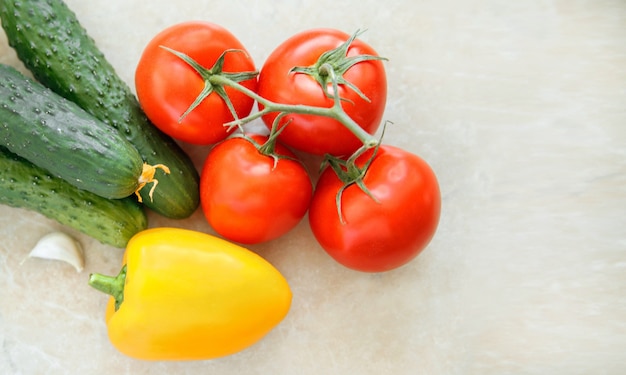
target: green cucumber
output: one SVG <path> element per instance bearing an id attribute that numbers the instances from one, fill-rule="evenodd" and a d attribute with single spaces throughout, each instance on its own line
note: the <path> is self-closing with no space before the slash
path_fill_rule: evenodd
<path id="1" fill-rule="evenodd" d="M 133 145 L 118 133 L 80 108 L 74 103 L 61 97 L 37 82 L 27 77 L 11 66 L 0 64 L 0 144 L 16 154 L 45 169 L 75 186 L 106 198 L 123 198 L 133 194 L 140 187 L 144 165 L 141 157 Z"/>
<path id="2" fill-rule="evenodd" d="M 62 0 L 1 0 L 0 5 L 0 20 L 7 35 L 9 45 L 15 49 L 19 58 L 33 74 L 35 78 L 60 95 L 74 102 L 97 118 L 116 129 L 136 147 L 145 162 L 152 165 L 160 163 L 169 167 L 171 174 L 160 179 L 152 200 L 147 198 L 147 191 L 142 191 L 143 200 L 147 207 L 166 217 L 179 219 L 190 216 L 199 205 L 199 174 L 191 160 L 175 141 L 160 131 L 147 119 L 130 87 L 116 74 L 115 70 L 77 19 L 75 14 Z"/>
<path id="3" fill-rule="evenodd" d="M 129 239 L 135 234 L 147 228 L 147 216 L 142 206 L 132 197 L 114 200 L 103 198 L 95 194 L 77 188 L 62 179 L 55 177 L 47 171 L 12 153 L 0 146 L 0 204 L 31 210 L 92 237 L 105 244 L 120 248 L 125 247 Z"/>

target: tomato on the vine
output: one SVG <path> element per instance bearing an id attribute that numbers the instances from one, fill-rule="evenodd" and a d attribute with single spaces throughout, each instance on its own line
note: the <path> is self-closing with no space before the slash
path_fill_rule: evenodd
<path id="1" fill-rule="evenodd" d="M 370 149 L 356 159 L 355 166 L 362 168 L 371 161 L 361 181 L 364 188 L 355 183 L 345 185 L 333 168 L 325 168 L 317 183 L 309 211 L 310 226 L 317 240 L 327 253 L 342 265 L 355 270 L 367 272 L 382 272 L 397 268 L 409 262 L 424 249 L 433 237 L 439 222 L 441 200 L 437 178 L 428 164 L 418 156 L 393 146 L 381 145 L 377 151 Z"/>
<path id="2" fill-rule="evenodd" d="M 342 101 L 342 107 L 346 114 L 368 133 L 375 133 L 381 122 L 386 103 L 387 89 L 386 75 L 382 60 L 371 46 L 353 36 L 334 29 L 312 29 L 295 35 L 283 42 L 270 54 L 260 71 L 258 91 L 259 95 L 273 102 L 284 104 L 299 104 L 318 107 L 330 107 L 334 104 L 333 95 L 338 94 Z M 290 114 L 282 118 L 280 126 L 288 125 L 280 135 L 279 140 L 289 146 L 313 154 L 349 155 L 362 145 L 361 141 L 337 120 L 320 116 L 304 114 Z M 326 75 L 325 68 L 320 69 L 323 64 L 331 65 L 337 77 L 338 93 L 334 93 L 332 85 L 332 77 Z M 262 117 L 265 123 L 270 129 L 278 113 L 270 113 Z"/>
<path id="3" fill-rule="evenodd" d="M 138 99 L 148 118 L 163 132 L 176 139 L 189 143 L 203 145 L 216 143 L 226 138 L 234 130 L 226 128 L 223 124 L 234 120 L 233 109 L 238 118 L 247 116 L 251 111 L 255 101 L 238 90 L 207 84 L 206 77 L 202 76 L 197 68 L 173 52 L 181 53 L 197 63 L 208 74 L 238 75 L 245 72 L 254 74 L 244 74 L 240 84 L 256 92 L 257 82 L 254 63 L 242 44 L 232 33 L 220 26 L 209 22 L 190 21 L 173 25 L 160 32 L 146 46 L 136 69 L 135 82 Z M 225 96 L 231 101 L 232 109 L 228 105 Z"/>
<path id="4" fill-rule="evenodd" d="M 258 135 L 248 135 L 256 144 L 242 137 L 231 137 L 219 143 L 209 152 L 202 169 L 200 187 L 201 206 L 208 222 L 215 231 L 226 239 L 241 243 L 252 244 L 272 240 L 286 233 L 298 224 L 307 212 L 312 195 L 313 185 L 304 166 L 289 149 L 279 143 L 273 144 L 273 156 L 262 153 L 256 145 L 264 146 L 269 137 Z"/>

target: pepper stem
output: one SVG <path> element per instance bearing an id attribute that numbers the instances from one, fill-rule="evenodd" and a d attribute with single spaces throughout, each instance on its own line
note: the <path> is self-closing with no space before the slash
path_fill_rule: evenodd
<path id="1" fill-rule="evenodd" d="M 90 274 L 88 284 L 92 287 L 100 291 L 110 295 L 115 299 L 115 310 L 118 310 L 124 299 L 124 290 L 127 266 L 125 264 L 117 276 L 110 276 L 97 273 Z"/>

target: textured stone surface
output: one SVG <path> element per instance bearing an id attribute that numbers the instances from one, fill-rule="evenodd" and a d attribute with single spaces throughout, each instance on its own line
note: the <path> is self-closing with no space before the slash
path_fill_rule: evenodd
<path id="1" fill-rule="evenodd" d="M 334 263 L 316 244 L 305 220 L 290 234 L 274 242 L 252 247 L 282 271 L 293 287 L 293 308 L 284 322 L 253 348 L 226 358 L 202 362 L 148 363 L 125 358 L 110 346 L 102 316 L 107 298 L 86 286 L 89 272 L 116 273 L 123 250 L 106 247 L 73 232 L 86 249 L 86 270 L 79 275 L 66 264 L 25 258 L 37 239 L 60 226 L 34 213 L 0 206 L 0 373 L 5 374 L 285 374 L 485 374 L 626 374 L 626 187 L 626 5 L 623 1 L 509 0 L 331 1 L 155 1 L 147 2 L 66 0 L 121 75 L 132 86 L 134 69 L 144 45 L 160 30 L 181 20 L 202 19 L 217 22 L 231 30 L 246 46 L 259 66 L 274 47 L 291 34 L 314 26 L 334 27 L 349 32 L 368 29 L 362 37 L 388 58 L 389 96 L 385 119 L 393 122 L 386 132 L 386 142 L 418 153 L 432 165 L 441 182 L 443 209 L 439 231 L 429 247 L 413 263 L 395 271 L 378 275 L 354 273 Z M 199 211 L 190 220 L 170 221 L 151 216 L 151 226 L 173 225 L 211 232 Z M 0 36 L 0 62 L 21 67 L 2 32 Z M 185 146 L 200 167 L 207 148 Z"/>

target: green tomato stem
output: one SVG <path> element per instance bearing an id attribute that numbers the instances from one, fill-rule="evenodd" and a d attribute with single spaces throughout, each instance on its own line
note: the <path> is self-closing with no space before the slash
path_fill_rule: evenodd
<path id="1" fill-rule="evenodd" d="M 358 33 L 357 33 L 342 47 L 329 53 L 315 69 L 324 79 L 320 81 L 327 96 L 333 98 L 334 104 L 330 108 L 301 105 L 279 104 L 266 99 L 239 83 L 257 76 L 258 72 L 227 73 L 222 70 L 225 57 L 227 53 L 238 52 L 244 52 L 239 50 L 225 50 L 212 68 L 206 69 L 186 54 L 177 51 L 164 46 L 162 48 L 178 57 L 189 65 L 203 78 L 205 86 L 201 93 L 180 118 L 179 123 L 205 99 L 214 92 L 225 101 L 235 120 L 224 125 L 228 127 L 242 126 L 269 113 L 278 112 L 285 114 L 300 114 L 321 116 L 334 119 L 341 123 L 359 139 L 366 148 L 374 147 L 380 144 L 378 140 L 362 128 L 351 118 L 346 114 L 341 105 L 341 98 L 337 95 L 330 95 L 324 85 L 330 79 L 333 89 L 333 93 L 338 93 L 338 87 L 339 83 L 347 84 L 364 98 L 358 89 L 343 79 L 341 70 L 346 70 L 351 66 L 361 61 L 381 58 L 374 56 L 363 56 L 356 59 L 346 59 L 342 57 L 344 64 L 338 64 L 339 75 L 337 75 L 333 63 L 337 61 L 337 56 L 345 55 L 345 50 Z M 239 119 L 226 92 L 223 87 L 230 87 L 252 98 L 265 108 L 244 118 Z"/>
<path id="2" fill-rule="evenodd" d="M 295 114 L 313 115 L 327 117 L 337 120 L 353 133 L 363 144 L 367 148 L 375 147 L 379 142 L 379 140 L 359 126 L 354 120 L 347 115 L 341 106 L 341 102 L 339 98 L 335 98 L 333 107 L 317 107 L 304 105 L 282 104 L 271 101 L 259 95 L 255 92 L 240 84 L 226 77 L 219 75 L 210 76 L 210 80 L 213 85 L 218 85 L 229 86 L 252 98 L 264 107 L 261 110 L 243 118 L 230 122 L 225 126 L 242 126 L 269 113 L 276 112 Z M 336 85 L 335 81 L 332 85 Z"/>

